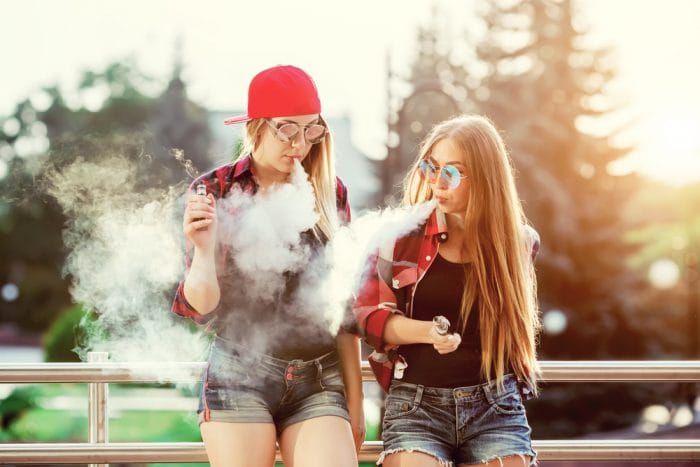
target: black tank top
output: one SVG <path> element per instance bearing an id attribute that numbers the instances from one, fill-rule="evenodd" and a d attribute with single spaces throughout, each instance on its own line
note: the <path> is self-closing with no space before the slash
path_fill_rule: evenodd
<path id="1" fill-rule="evenodd" d="M 462 341 L 457 350 L 441 356 L 430 344 L 401 345 L 399 352 L 405 359 L 408 365 L 401 381 L 433 387 L 451 388 L 475 385 L 485 382 L 481 375 L 481 363 L 482 359 L 478 308 L 474 306 L 469 314 L 465 331 L 461 333 Z M 412 319 L 430 321 L 434 316 L 443 315 L 451 322 L 450 333 L 460 332 L 462 327 L 460 313 L 463 290 L 465 285 L 465 266 L 468 272 L 471 267 L 470 263 L 463 264 L 449 262 L 438 254 L 433 263 L 417 286 L 414 297 Z"/>

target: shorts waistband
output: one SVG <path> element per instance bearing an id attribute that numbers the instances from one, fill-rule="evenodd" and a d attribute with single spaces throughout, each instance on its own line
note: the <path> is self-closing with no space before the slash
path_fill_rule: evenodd
<path id="1" fill-rule="evenodd" d="M 499 389 L 495 378 L 491 380 L 477 385 L 453 388 L 440 388 L 411 383 L 403 382 L 399 380 L 393 380 L 391 384 L 391 389 L 398 390 L 405 389 L 412 392 L 417 391 L 421 393 L 423 398 L 428 398 L 445 402 L 461 399 L 477 399 L 487 394 L 497 394 Z M 503 378 L 503 386 L 505 391 L 516 390 L 519 388 L 520 384 L 517 378 L 514 374 L 506 374 Z"/>
<path id="2" fill-rule="evenodd" d="M 218 349 L 230 354 L 254 361 L 261 362 L 283 369 L 293 365 L 298 368 L 311 367 L 321 365 L 325 367 L 337 364 L 339 361 L 339 356 L 336 349 L 310 360 L 295 359 L 291 360 L 284 360 L 262 353 L 254 351 L 247 347 L 220 336 L 216 336 L 212 344 L 212 349 Z"/>

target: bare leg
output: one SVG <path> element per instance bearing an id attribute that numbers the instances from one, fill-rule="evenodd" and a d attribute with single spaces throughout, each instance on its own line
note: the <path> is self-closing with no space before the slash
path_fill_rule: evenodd
<path id="1" fill-rule="evenodd" d="M 200 427 L 202 437 L 211 467 L 270 467 L 274 464 L 276 448 L 276 430 L 273 423 L 240 423 L 204 422 Z"/>
<path id="2" fill-rule="evenodd" d="M 471 464 L 459 464 L 459 467 L 528 467 L 532 461 L 530 456 L 523 455 L 517 454 L 519 455 L 506 456 L 508 457 L 494 459 L 487 463 Z"/>
<path id="3" fill-rule="evenodd" d="M 282 458 L 286 467 L 326 467 L 332 465 L 336 467 L 357 467 L 357 457 L 350 425 L 345 419 L 335 416 L 323 416 L 303 421 L 289 426 L 282 433 L 279 441 Z"/>
<path id="4" fill-rule="evenodd" d="M 401 451 L 386 456 L 382 465 L 384 467 L 441 467 L 442 465 L 439 460 L 432 456 L 421 452 L 413 451 L 412 452 L 406 451 Z"/>

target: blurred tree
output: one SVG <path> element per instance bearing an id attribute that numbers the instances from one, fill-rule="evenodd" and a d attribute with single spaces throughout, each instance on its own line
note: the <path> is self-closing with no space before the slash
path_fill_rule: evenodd
<path id="1" fill-rule="evenodd" d="M 606 94 L 607 86 L 615 75 L 609 60 L 609 51 L 585 48 L 585 33 L 576 29 L 572 0 L 538 0 L 499 6 L 498 2 L 490 3 L 485 18 L 489 33 L 477 49 L 479 59 L 488 66 L 481 85 L 488 90 L 487 97 L 479 106 L 505 133 L 519 173 L 520 190 L 530 218 L 545 240 L 538 264 L 538 272 L 541 283 L 540 301 L 543 311 L 554 309 L 564 310 L 569 323 L 566 329 L 555 337 L 544 333 L 542 344 L 543 355 L 560 358 L 580 358 L 639 357 L 647 354 L 634 329 L 636 307 L 632 297 L 642 284 L 623 260 L 635 250 L 623 238 L 630 226 L 622 215 L 634 190 L 634 176 L 614 175 L 610 164 L 628 153 L 629 149 L 611 144 L 617 133 L 613 130 L 592 132 L 588 130 L 616 110 Z"/>
<path id="2" fill-rule="evenodd" d="M 438 16 L 433 8 L 433 22 L 428 25 L 420 27 L 417 34 L 417 51 L 407 77 L 401 77 L 389 71 L 389 125 L 390 141 L 387 158 L 382 168 L 383 190 L 381 197 L 391 203 L 391 195 L 398 196 L 403 178 L 415 156 L 420 142 L 435 124 L 465 111 L 463 107 L 469 103 L 464 100 L 467 94 L 465 82 L 469 77 L 464 68 L 453 66 L 450 59 L 450 43 L 439 34 Z"/>
<path id="3" fill-rule="evenodd" d="M 0 320 L 16 322 L 24 328 L 38 331 L 45 329 L 58 313 L 70 305 L 69 280 L 60 275 L 66 254 L 61 234 L 65 219 L 57 203 L 42 192 L 41 181 L 44 173 L 71 163 L 79 156 L 92 161 L 114 153 L 128 156 L 137 162 L 148 162 L 148 171 L 142 182 L 150 187 L 163 187 L 182 182 L 185 177 L 184 159 L 191 159 L 195 168 L 201 170 L 209 168 L 208 154 L 211 138 L 206 122 L 206 111 L 188 99 L 178 58 L 171 82 L 161 96 L 153 97 L 143 90 L 154 88 L 153 81 L 143 75 L 130 61 L 111 63 L 103 71 L 84 71 L 77 90 L 65 94 L 56 86 L 47 87 L 17 104 L 13 114 L 0 119 L 0 285 L 4 292 L 0 304 Z M 174 147 L 182 150 L 177 161 L 173 153 Z M 197 172 L 188 169 L 190 177 Z"/>
<path id="4" fill-rule="evenodd" d="M 686 357 L 692 359 L 700 358 L 700 277 L 698 273 L 698 261 L 700 257 L 700 184 L 677 187 L 651 183 L 633 198 L 626 217 L 637 227 L 627 234 L 627 241 L 640 246 L 639 251 L 627 260 L 631 267 L 646 275 L 654 287 L 648 293 L 648 300 L 654 303 L 655 313 L 649 315 L 649 321 L 653 327 L 670 329 L 663 351 L 672 358 Z"/>
<path id="5" fill-rule="evenodd" d="M 537 266 L 545 328 L 541 340 L 541 356 L 550 359 L 610 359 L 655 358 L 661 330 L 645 325 L 645 307 L 641 299 L 648 286 L 625 261 L 637 248 L 623 239 L 631 225 L 624 213 L 639 181 L 634 175 L 615 175 L 612 164 L 630 150 L 612 143 L 618 131 L 605 119 L 618 109 L 607 94 L 608 84 L 616 78 L 609 51 L 586 46 L 586 33 L 577 22 L 573 0 L 536 0 L 528 2 L 486 2 L 483 16 L 488 32 L 477 48 L 477 55 L 485 70 L 481 85 L 485 90 L 478 105 L 504 131 L 519 174 L 519 187 L 529 217 L 544 239 Z M 539 436 L 561 436 L 622 427 L 633 423 L 644 405 L 669 395 L 670 384 L 659 390 L 645 385 L 607 386 L 559 385 L 544 393 L 533 414 Z M 580 412 L 566 423 L 551 424 L 549 418 L 564 413 L 556 408 Z M 565 317 L 564 329 L 552 329 L 550 318 Z"/>

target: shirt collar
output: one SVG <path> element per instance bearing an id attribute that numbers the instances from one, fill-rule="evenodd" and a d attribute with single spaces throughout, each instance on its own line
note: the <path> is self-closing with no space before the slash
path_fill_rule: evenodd
<path id="1" fill-rule="evenodd" d="M 431 214 L 427 222 L 425 230 L 425 236 L 432 236 L 447 233 L 447 226 L 446 222 L 445 215 L 439 208 L 436 208 Z"/>
<path id="2" fill-rule="evenodd" d="M 252 155 L 248 154 L 235 162 L 233 176 L 234 180 L 246 176 L 251 176 L 253 175 L 252 171 L 251 156 Z"/>

